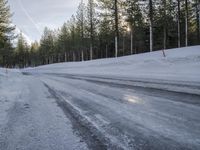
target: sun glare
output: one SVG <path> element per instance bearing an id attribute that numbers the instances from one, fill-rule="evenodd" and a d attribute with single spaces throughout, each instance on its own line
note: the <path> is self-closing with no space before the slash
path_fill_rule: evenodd
<path id="1" fill-rule="evenodd" d="M 132 103 L 138 103 L 138 104 L 142 102 L 143 101 L 139 98 L 135 96 L 129 95 L 125 95 L 124 99 Z"/>

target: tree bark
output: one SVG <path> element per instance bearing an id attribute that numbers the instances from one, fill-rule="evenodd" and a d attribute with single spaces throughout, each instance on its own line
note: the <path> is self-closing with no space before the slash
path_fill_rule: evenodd
<path id="1" fill-rule="evenodd" d="M 199 45 L 200 41 L 200 0 L 196 0 L 196 19 L 197 29 L 196 33 L 197 31 L 197 42 Z"/>
<path id="2" fill-rule="evenodd" d="M 166 24 L 167 24 L 166 17 L 166 0 L 163 0 L 164 4 L 164 20 L 163 33 L 164 33 L 163 36 L 163 49 L 166 49 L 166 45 L 167 35 L 166 31 L 167 33 L 167 29 Z"/>
<path id="3" fill-rule="evenodd" d="M 149 19 L 150 27 L 149 25 L 150 31 L 150 52 L 154 51 L 153 50 L 153 7 L 152 0 L 149 0 Z"/>
<path id="4" fill-rule="evenodd" d="M 73 51 L 73 62 L 75 62 L 76 61 L 75 54 Z"/>
<path id="5" fill-rule="evenodd" d="M 187 48 L 188 44 L 188 0 L 185 0 L 185 45 Z"/>
<path id="6" fill-rule="evenodd" d="M 108 56 L 108 45 L 106 43 L 106 59 Z"/>
<path id="7" fill-rule="evenodd" d="M 181 39 L 180 30 L 180 0 L 177 0 L 178 4 L 178 19 L 177 17 L 178 21 L 178 46 L 180 49 L 181 43 L 180 37 Z"/>
<path id="8" fill-rule="evenodd" d="M 119 35 L 118 22 L 118 0 L 115 0 L 115 57 L 118 57 L 118 43 Z"/>
<path id="9" fill-rule="evenodd" d="M 81 53 L 82 61 L 84 61 L 84 54 L 82 49 Z"/>
<path id="10" fill-rule="evenodd" d="M 67 62 L 67 53 L 65 51 L 65 62 Z"/>
<path id="11" fill-rule="evenodd" d="M 93 58 L 93 48 L 91 43 L 90 45 L 90 60 L 94 59 Z"/>
<path id="12" fill-rule="evenodd" d="M 133 54 L 133 27 L 131 27 L 131 54 Z"/>
<path id="13" fill-rule="evenodd" d="M 94 21 L 93 22 L 94 13 L 93 15 L 94 11 L 93 13 L 94 5 L 94 4 L 93 0 L 91 0 L 89 1 L 90 5 L 90 9 L 89 7 L 90 11 L 90 60 L 94 59 L 93 58 L 93 51 L 94 37 L 94 25 L 93 27 Z"/>

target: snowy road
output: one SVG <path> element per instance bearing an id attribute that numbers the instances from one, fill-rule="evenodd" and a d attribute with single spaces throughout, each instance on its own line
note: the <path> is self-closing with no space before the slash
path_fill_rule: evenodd
<path id="1" fill-rule="evenodd" d="M 83 125 L 89 125 L 91 132 L 95 134 L 104 143 L 110 147 L 114 146 L 126 149 L 199 149 L 200 145 L 200 116 L 199 118 L 200 110 L 200 96 L 192 94 L 188 94 L 141 87 L 136 87 L 114 84 L 110 81 L 103 82 L 76 77 L 55 75 L 40 75 L 40 80 L 46 84 L 54 96 L 68 104 L 66 108 L 71 110 L 78 118 Z"/>
<path id="2" fill-rule="evenodd" d="M 29 149 L 34 149 L 45 150 L 50 149 L 54 150 L 71 149 L 141 149 L 151 150 L 188 149 L 200 150 L 200 96 L 196 94 L 183 93 L 164 90 L 160 90 L 155 88 L 140 86 L 134 86 L 107 79 L 103 79 L 55 74 L 37 74 L 33 75 L 20 75 L 20 80 L 15 81 L 21 93 L 13 105 L 8 111 L 8 119 L 5 125 L 0 125 L 0 150 Z M 198 84 L 193 87 L 198 90 Z"/>
<path id="3" fill-rule="evenodd" d="M 62 110 L 58 107 L 55 100 L 41 81 L 37 80 L 36 78 L 25 76 L 18 74 L 14 74 L 5 79 L 1 85 L 3 85 L 6 87 L 1 87 L 0 104 L 1 119 L 0 122 L 0 150 L 51 150 L 82 149 L 88 149 L 88 146 L 82 140 L 78 134 L 74 134 L 75 130 L 74 130 L 70 120 L 66 117 Z M 4 91 L 9 92 L 4 95 Z M 3 83 L 6 81 L 7 85 Z"/>

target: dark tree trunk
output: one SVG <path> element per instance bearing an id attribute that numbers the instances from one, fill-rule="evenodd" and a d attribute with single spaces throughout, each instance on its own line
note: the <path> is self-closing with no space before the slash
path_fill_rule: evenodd
<path id="1" fill-rule="evenodd" d="M 153 51 L 153 5 L 152 0 L 149 0 L 149 16 L 150 30 L 150 51 Z"/>
<path id="2" fill-rule="evenodd" d="M 185 0 L 185 46 L 188 46 L 188 0 Z"/>
<path id="3" fill-rule="evenodd" d="M 118 45 L 119 35 L 118 22 L 118 0 L 115 0 L 115 57 L 119 56 L 118 55 Z"/>
<path id="4" fill-rule="evenodd" d="M 180 38 L 181 40 L 180 29 L 180 0 L 177 0 L 178 6 L 178 16 L 177 21 L 178 19 L 178 47 L 182 46 L 181 45 L 181 41 Z"/>

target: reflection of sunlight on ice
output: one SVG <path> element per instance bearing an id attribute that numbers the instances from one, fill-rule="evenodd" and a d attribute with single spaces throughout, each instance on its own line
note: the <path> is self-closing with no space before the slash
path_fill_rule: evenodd
<path id="1" fill-rule="evenodd" d="M 130 95 L 126 95 L 125 94 L 124 99 L 127 100 L 132 103 L 139 103 L 137 104 L 142 103 L 142 99 L 141 99 L 138 97 Z"/>

